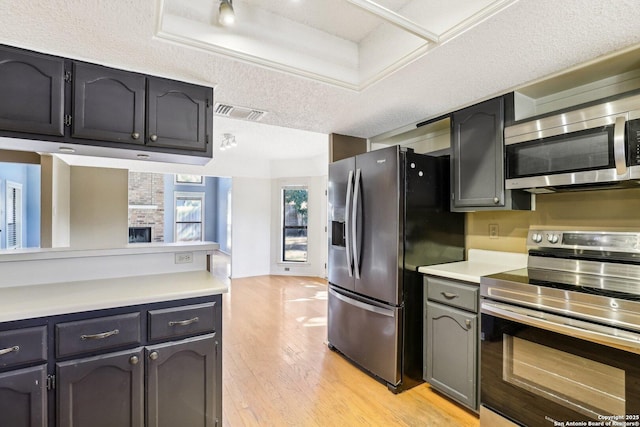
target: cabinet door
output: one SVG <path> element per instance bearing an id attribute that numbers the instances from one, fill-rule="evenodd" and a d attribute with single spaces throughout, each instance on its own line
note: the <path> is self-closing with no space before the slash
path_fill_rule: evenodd
<path id="1" fill-rule="evenodd" d="M 214 90 L 210 88 L 157 78 L 150 77 L 148 81 L 147 94 L 147 145 L 157 147 L 169 148 L 207 152 L 207 138 L 212 120 L 208 113 Z"/>
<path id="2" fill-rule="evenodd" d="M 144 423 L 144 409 L 142 349 L 112 353 L 94 357 L 56 363 L 57 377 L 57 387 L 58 427 L 80 427 L 84 426 L 99 427 L 142 427 Z"/>
<path id="3" fill-rule="evenodd" d="M 504 124 L 504 102 L 502 98 L 495 98 L 454 113 L 452 117 L 452 188 L 453 193 L 452 208 L 487 207 L 505 207 L 503 130 Z"/>
<path id="4" fill-rule="evenodd" d="M 47 427 L 47 420 L 46 365 L 7 372 L 0 374 L 0 425 L 15 427 Z"/>
<path id="5" fill-rule="evenodd" d="M 426 380 L 435 388 L 473 409 L 477 408 L 477 314 L 469 313 L 428 301 L 426 315 L 426 365 L 427 375 Z"/>
<path id="6" fill-rule="evenodd" d="M 147 427 L 212 427 L 220 424 L 221 412 L 221 364 L 219 358 L 219 344 L 215 334 L 170 343 L 151 346 L 146 349 L 147 373 Z"/>
<path id="7" fill-rule="evenodd" d="M 72 137 L 79 138 L 137 144 L 144 144 L 145 84 L 145 77 L 132 73 L 89 64 L 74 63 L 73 128 Z"/>
<path id="8" fill-rule="evenodd" d="M 0 129 L 12 131 L 61 136 L 64 134 L 63 120 L 64 104 L 64 63 L 63 59 L 0 46 Z"/>

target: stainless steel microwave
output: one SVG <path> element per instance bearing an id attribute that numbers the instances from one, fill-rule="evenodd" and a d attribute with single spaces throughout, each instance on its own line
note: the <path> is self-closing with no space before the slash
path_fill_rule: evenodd
<path id="1" fill-rule="evenodd" d="M 522 189 L 535 193 L 594 188 L 621 187 L 640 184 L 640 95 L 633 95 L 553 115 L 514 124 L 505 128 L 505 184 L 507 189 Z"/>

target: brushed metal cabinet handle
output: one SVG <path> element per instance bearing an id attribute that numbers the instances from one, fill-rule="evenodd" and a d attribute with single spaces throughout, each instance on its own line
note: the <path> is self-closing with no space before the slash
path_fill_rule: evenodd
<path id="1" fill-rule="evenodd" d="M 10 347 L 3 349 L 0 350 L 0 356 L 14 352 L 18 352 L 20 349 L 20 347 L 18 346 L 14 346 Z"/>
<path id="2" fill-rule="evenodd" d="M 150 136 L 150 140 L 153 142 L 157 141 L 158 138 L 157 135 L 154 134 Z"/>
<path id="3" fill-rule="evenodd" d="M 140 133 L 136 132 L 133 132 L 131 135 L 132 139 L 137 140 L 140 138 Z"/>
<path id="4" fill-rule="evenodd" d="M 195 323 L 199 322 L 199 317 L 195 317 L 190 319 L 179 321 L 169 321 L 168 324 L 170 326 L 186 326 Z"/>
<path id="5" fill-rule="evenodd" d="M 156 351 L 152 351 L 149 355 L 149 359 L 154 360 L 158 359 L 159 355 L 160 354 Z"/>
<path id="6" fill-rule="evenodd" d="M 137 355 L 136 357 L 135 355 L 130 357 L 129 361 L 131 365 L 137 365 L 139 363 L 139 359 Z"/>
<path id="7" fill-rule="evenodd" d="M 103 339 L 119 334 L 119 331 L 120 330 L 116 329 L 111 331 L 95 334 L 87 335 L 84 334 L 80 336 L 81 340 L 96 340 Z"/>
<path id="8" fill-rule="evenodd" d="M 454 293 L 444 292 L 444 291 L 440 293 L 446 298 L 449 299 L 454 299 L 459 297 L 459 295 Z"/>

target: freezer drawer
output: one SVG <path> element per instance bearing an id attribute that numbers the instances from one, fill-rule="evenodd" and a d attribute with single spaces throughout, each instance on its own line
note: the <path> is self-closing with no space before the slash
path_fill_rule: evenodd
<path id="1" fill-rule="evenodd" d="M 392 386 L 398 385 L 402 381 L 401 368 L 401 342 L 402 308 L 382 304 L 343 290 L 330 286 L 328 300 L 328 337 L 329 345 L 340 352 L 360 366 L 386 382 Z"/>

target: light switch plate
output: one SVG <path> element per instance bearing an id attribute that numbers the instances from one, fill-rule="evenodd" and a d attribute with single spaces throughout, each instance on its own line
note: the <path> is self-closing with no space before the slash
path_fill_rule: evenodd
<path id="1" fill-rule="evenodd" d="M 498 224 L 489 224 L 489 238 L 494 239 L 498 239 L 499 235 L 499 229 Z"/>

